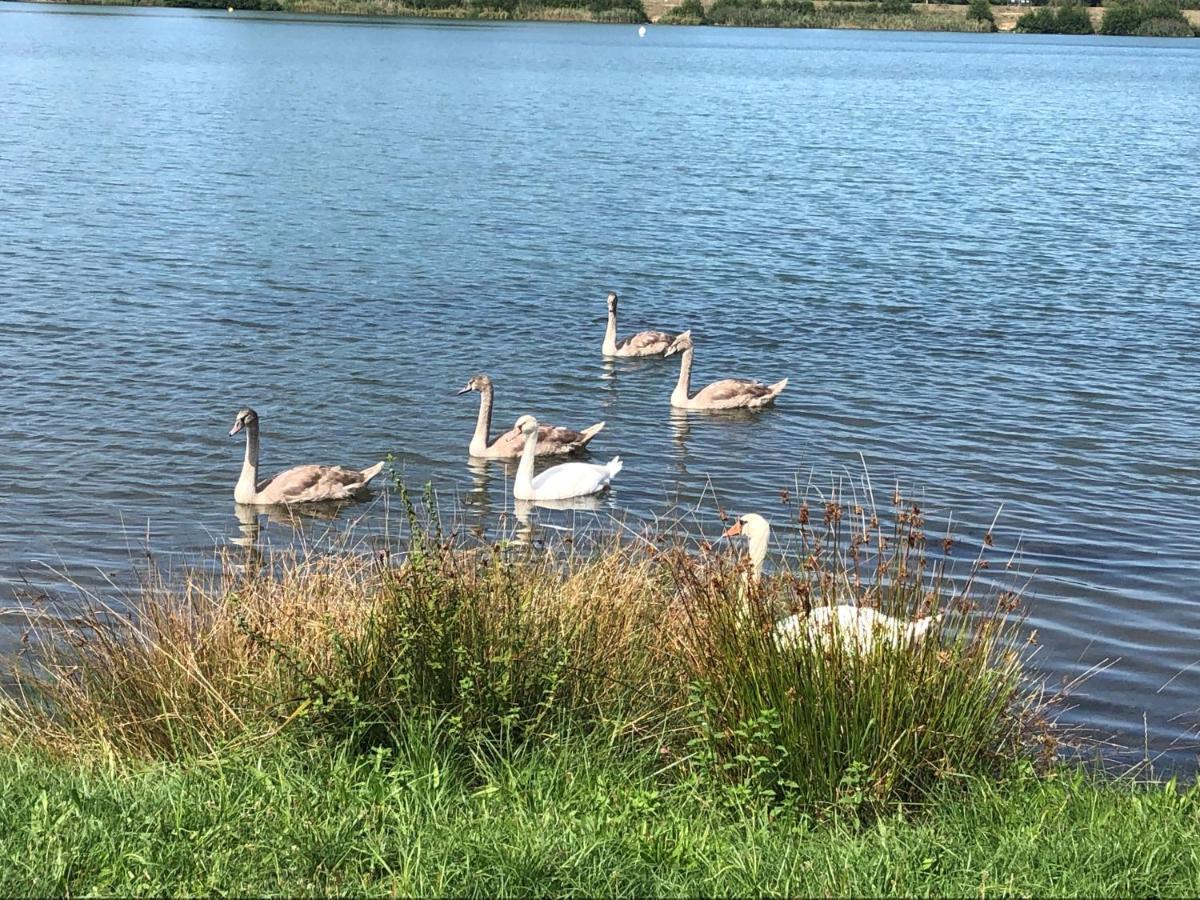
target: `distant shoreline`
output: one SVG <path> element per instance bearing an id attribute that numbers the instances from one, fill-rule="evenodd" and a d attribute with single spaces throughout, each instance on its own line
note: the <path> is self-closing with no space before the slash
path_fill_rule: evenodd
<path id="1" fill-rule="evenodd" d="M 439 8 L 424 8 L 408 5 L 400 0 L 252 0 L 248 3 L 222 0 L 196 0 L 192 2 L 141 2 L 126 0 L 26 0 L 33 3 L 132 7 L 228 10 L 232 12 L 278 12 L 305 15 L 333 15 L 471 21 L 580 22 L 604 24 L 639 24 L 699 26 L 699 22 L 659 21 L 670 10 L 677 6 L 681 0 L 643 0 L 644 17 L 632 7 L 607 9 L 597 14 L 584 7 L 554 5 L 555 1 L 509 2 L 511 9 L 495 7 L 448 6 Z M 827 28 L 853 30 L 954 32 L 976 32 L 988 30 L 966 18 L 967 5 L 913 2 L 912 13 L 900 16 L 848 17 L 843 21 L 809 25 L 746 23 L 743 27 L 786 28 Z M 997 32 L 1013 32 L 1020 16 L 1037 8 L 1027 3 L 991 6 Z M 1088 7 L 1087 11 L 1097 35 L 1105 9 L 1101 7 Z M 1200 10 L 1183 10 L 1183 14 L 1194 28 L 1200 29 Z M 850 5 L 833 0 L 815 0 L 818 13 L 833 4 L 844 8 Z M 711 8 L 717 0 L 707 0 L 705 8 Z M 727 27 L 721 24 L 703 23 L 712 27 Z"/>

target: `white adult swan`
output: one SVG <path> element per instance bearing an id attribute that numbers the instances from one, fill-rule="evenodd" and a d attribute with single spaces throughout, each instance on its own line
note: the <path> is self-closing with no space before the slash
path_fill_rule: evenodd
<path id="1" fill-rule="evenodd" d="M 666 357 L 681 351 L 682 355 L 679 379 L 670 399 L 671 406 L 692 410 L 720 410 L 740 408 L 758 408 L 772 403 L 788 384 L 787 378 L 769 386 L 758 381 L 743 379 L 724 379 L 708 385 L 690 397 L 690 377 L 694 351 L 694 347 L 690 332 L 686 332 L 674 340 L 666 352 Z"/>
<path id="2" fill-rule="evenodd" d="M 469 455 L 480 458 L 509 459 L 520 457 L 524 446 L 524 436 L 515 428 L 500 435 L 492 442 L 489 437 L 491 424 L 494 389 L 492 381 L 487 375 L 481 374 L 471 378 L 458 394 L 475 391 L 480 393 L 481 399 L 476 428 L 468 449 Z M 540 425 L 536 447 L 536 456 L 549 456 L 566 455 L 583 450 L 586 446 L 605 426 L 605 422 L 601 421 L 581 431 L 550 425 Z"/>
<path id="3" fill-rule="evenodd" d="M 604 489 L 621 470 L 623 465 L 619 457 L 615 457 L 606 464 L 602 465 L 579 462 L 568 462 L 551 467 L 534 478 L 533 473 L 536 445 L 538 438 L 538 423 L 533 416 L 526 415 L 517 420 L 515 427 L 524 436 L 525 444 L 515 477 L 513 490 L 515 500 L 552 501 L 584 496 L 597 493 Z"/>
<path id="4" fill-rule="evenodd" d="M 894 646 L 918 641 L 925 636 L 931 625 L 941 619 L 941 614 L 907 622 L 881 613 L 874 609 L 847 604 L 814 608 L 808 616 L 795 614 L 777 622 L 775 626 L 775 641 L 779 647 L 793 647 L 803 642 L 818 642 L 827 649 L 835 638 L 841 641 L 842 648 L 850 652 L 869 653 L 877 640 Z M 722 534 L 725 538 L 743 535 L 747 538 L 751 567 L 751 579 L 755 584 L 760 581 L 770 535 L 770 524 L 760 515 L 750 513 L 742 516 Z"/>
<path id="5" fill-rule="evenodd" d="M 655 330 L 647 330 L 618 341 L 617 336 L 617 317 L 618 297 L 615 292 L 609 292 L 607 297 L 608 313 L 608 322 L 602 346 L 602 354 L 607 357 L 638 357 L 664 355 L 671 344 L 678 336 Z"/>
<path id="6" fill-rule="evenodd" d="M 238 412 L 229 435 L 234 436 L 244 429 L 246 433 L 246 450 L 242 470 L 234 491 L 235 502 L 242 504 L 264 505 L 309 503 L 352 499 L 364 491 L 369 481 L 381 471 L 384 465 L 383 460 L 365 470 L 355 471 L 335 466 L 301 465 L 283 472 L 264 482 L 258 482 L 259 444 L 259 416 L 253 409 L 246 407 Z"/>

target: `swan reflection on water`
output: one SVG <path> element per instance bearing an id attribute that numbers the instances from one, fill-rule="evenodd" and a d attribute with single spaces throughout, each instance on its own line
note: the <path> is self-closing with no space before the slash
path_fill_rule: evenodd
<path id="1" fill-rule="evenodd" d="M 519 526 L 513 541 L 523 544 L 531 544 L 534 536 L 534 508 L 556 511 L 575 511 L 598 512 L 611 506 L 608 497 L 609 491 L 600 494 L 559 500 L 514 500 L 513 512 Z M 569 532 L 574 530 L 570 525 L 559 525 L 544 521 L 538 521 L 541 527 L 556 531 Z"/>
<path id="2" fill-rule="evenodd" d="M 263 517 L 270 524 L 284 526 L 291 531 L 299 530 L 311 522 L 331 522 L 337 519 L 345 508 L 358 504 L 345 501 L 331 501 L 291 505 L 261 505 L 234 503 L 234 514 L 237 521 L 237 532 L 229 537 L 229 543 L 238 548 L 239 563 L 235 564 L 237 569 L 243 573 L 258 572 L 264 564 Z"/>
<path id="3" fill-rule="evenodd" d="M 238 524 L 237 534 L 230 537 L 230 543 L 240 549 L 239 560 L 234 567 L 241 573 L 250 573 L 258 571 L 262 565 L 263 556 L 260 541 L 262 527 L 259 521 L 259 509 L 254 506 L 234 502 L 234 511 Z"/>

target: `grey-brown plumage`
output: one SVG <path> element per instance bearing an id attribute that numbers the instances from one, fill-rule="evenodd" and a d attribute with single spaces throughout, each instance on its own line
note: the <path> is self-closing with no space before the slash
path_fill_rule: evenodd
<path id="1" fill-rule="evenodd" d="M 237 503 L 261 505 L 296 504 L 347 500 L 355 498 L 366 490 L 368 483 L 384 468 L 383 460 L 364 470 L 351 470 L 338 466 L 302 465 L 289 469 L 263 481 L 258 481 L 259 445 L 259 416 L 253 409 L 246 407 L 238 412 L 229 434 L 233 436 L 244 430 L 246 434 L 246 453 L 241 474 L 235 487 L 234 498 Z"/>
<path id="2" fill-rule="evenodd" d="M 608 313 L 608 323 L 602 347 L 602 354 L 607 357 L 638 357 L 664 355 L 677 336 L 666 332 L 655 330 L 642 331 L 623 339 L 616 339 L 618 298 L 616 292 L 609 292 L 607 297 Z"/>
<path id="3" fill-rule="evenodd" d="M 680 375 L 670 399 L 671 405 L 678 408 L 696 410 L 715 410 L 745 408 L 757 408 L 771 404 L 788 384 L 787 378 L 770 385 L 758 381 L 746 379 L 725 379 L 709 384 L 694 395 L 690 395 L 690 377 L 695 348 L 689 331 L 676 339 L 668 349 L 666 355 L 682 353 Z"/>
<path id="4" fill-rule="evenodd" d="M 515 459 L 521 456 L 526 441 L 519 430 L 514 428 L 497 436 L 493 441 L 490 437 L 490 429 L 494 396 L 494 386 L 489 376 L 481 374 L 472 377 L 458 393 L 478 392 L 481 396 L 480 406 L 476 429 L 468 448 L 469 454 L 474 457 Z M 603 420 L 581 431 L 550 425 L 539 425 L 535 456 L 562 456 L 582 451 L 587 445 L 605 426 Z"/>

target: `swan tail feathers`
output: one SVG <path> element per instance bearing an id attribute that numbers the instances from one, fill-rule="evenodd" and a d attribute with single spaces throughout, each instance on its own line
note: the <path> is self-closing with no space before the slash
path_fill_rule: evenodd
<path id="1" fill-rule="evenodd" d="M 368 483 L 381 472 L 386 462 L 382 460 L 370 467 L 361 471 L 362 481 L 364 485 Z"/>
<path id="2" fill-rule="evenodd" d="M 778 396 L 788 385 L 788 379 L 786 378 L 778 382 L 769 386 L 772 397 Z"/>
<path id="3" fill-rule="evenodd" d="M 610 480 L 614 478 L 619 474 L 623 467 L 623 463 L 619 456 L 609 461 L 605 466 Z"/>

